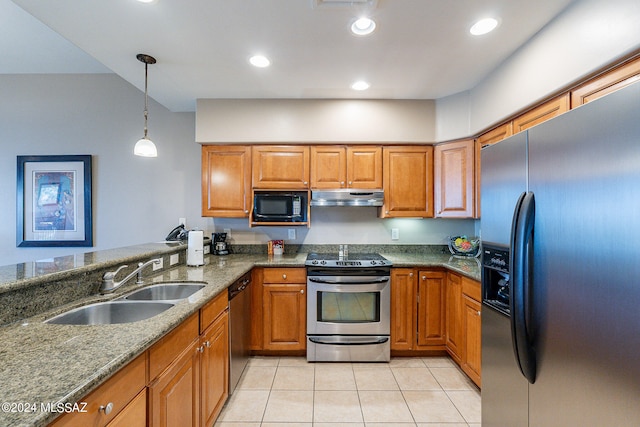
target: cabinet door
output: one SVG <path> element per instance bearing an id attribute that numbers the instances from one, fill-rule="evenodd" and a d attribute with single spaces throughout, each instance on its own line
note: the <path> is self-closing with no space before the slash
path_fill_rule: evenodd
<path id="1" fill-rule="evenodd" d="M 194 427 L 199 426 L 199 382 L 200 378 L 199 371 L 199 340 L 195 340 L 185 350 L 149 387 L 150 396 L 149 401 L 150 427 Z"/>
<path id="2" fill-rule="evenodd" d="M 513 134 L 513 122 L 509 121 L 485 133 L 478 137 L 478 142 L 482 147 L 487 145 L 491 145 L 505 139 Z"/>
<path id="3" fill-rule="evenodd" d="M 228 396 L 229 380 L 229 329 L 228 312 L 223 312 L 204 333 L 201 338 L 202 355 L 200 364 L 201 374 L 201 426 L 211 426 L 220 412 Z"/>
<path id="4" fill-rule="evenodd" d="M 433 201 L 433 146 L 401 146 L 397 147 L 383 147 L 383 172 L 384 204 L 381 210 L 381 217 L 433 217 L 434 212 Z"/>
<path id="5" fill-rule="evenodd" d="M 345 147 L 341 146 L 312 146 L 310 153 L 311 163 L 310 167 L 311 181 L 311 188 L 316 189 L 334 189 L 346 187 L 346 166 L 347 162 L 346 157 Z"/>
<path id="6" fill-rule="evenodd" d="M 350 146 L 346 148 L 347 168 L 347 187 L 358 189 L 378 189 L 382 188 L 382 148 L 371 146 Z"/>
<path id="7" fill-rule="evenodd" d="M 248 217 L 251 203 L 251 148 L 247 146 L 211 146 L 203 145 L 202 150 L 202 215 L 213 217 Z"/>
<path id="8" fill-rule="evenodd" d="M 146 427 L 147 423 L 147 390 L 145 388 L 106 426 L 109 427 Z"/>
<path id="9" fill-rule="evenodd" d="M 575 108 L 586 103 L 599 98 L 607 94 L 623 88 L 633 83 L 640 81 L 640 57 L 626 63 L 587 82 L 572 90 L 571 95 L 571 108 Z"/>
<path id="10" fill-rule="evenodd" d="M 461 278 L 458 274 L 448 273 L 447 281 L 446 302 L 446 343 L 447 349 L 454 360 L 461 365 L 463 348 L 462 339 L 463 341 L 462 328 L 462 299 Z"/>
<path id="11" fill-rule="evenodd" d="M 465 344 L 464 359 L 462 365 L 463 370 L 480 388 L 481 384 L 481 307 L 480 303 L 466 296 L 463 296 L 464 306 L 464 324 Z"/>
<path id="12" fill-rule="evenodd" d="M 525 130 L 536 125 L 551 119 L 569 110 L 570 98 L 569 93 L 567 93 L 544 103 L 521 115 L 513 120 L 513 132 L 514 134 Z"/>
<path id="13" fill-rule="evenodd" d="M 416 331 L 416 323 L 415 319 L 416 305 L 416 283 L 414 270 L 407 268 L 394 268 L 391 272 L 391 304 L 390 315 L 391 313 L 390 325 L 391 329 L 390 334 L 391 343 L 390 344 L 391 350 L 413 350 L 414 346 Z"/>
<path id="14" fill-rule="evenodd" d="M 461 218 L 470 218 L 474 216 L 475 196 L 475 147 L 473 139 L 438 145 L 434 150 L 434 184 L 436 217 Z"/>
<path id="15" fill-rule="evenodd" d="M 418 294 L 418 345 L 423 346 L 444 346 L 445 342 L 445 298 L 446 280 L 447 274 L 443 271 L 419 271 Z"/>
<path id="16" fill-rule="evenodd" d="M 264 344 L 263 349 L 268 350 L 306 350 L 306 284 L 263 284 Z"/>
<path id="17" fill-rule="evenodd" d="M 309 186 L 309 146 L 253 146 L 252 151 L 252 188 L 281 189 L 307 189 Z"/>

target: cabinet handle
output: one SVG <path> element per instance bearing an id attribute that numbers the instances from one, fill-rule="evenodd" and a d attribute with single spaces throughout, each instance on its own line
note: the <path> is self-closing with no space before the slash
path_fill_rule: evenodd
<path id="1" fill-rule="evenodd" d="M 114 406 L 112 402 L 110 402 L 106 405 L 101 405 L 99 408 L 99 412 L 103 411 L 105 415 L 109 415 L 112 411 Z"/>
<path id="2" fill-rule="evenodd" d="M 287 280 L 285 279 L 287 278 L 286 274 L 284 274 L 282 275 L 283 279 Z"/>
<path id="3" fill-rule="evenodd" d="M 300 292 L 302 294 L 304 294 L 305 290 L 304 292 L 304 289 L 301 289 Z"/>

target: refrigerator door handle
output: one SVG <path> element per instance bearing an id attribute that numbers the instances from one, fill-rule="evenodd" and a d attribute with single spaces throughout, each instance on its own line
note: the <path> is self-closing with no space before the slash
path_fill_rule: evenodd
<path id="1" fill-rule="evenodd" d="M 521 194 L 516 205 L 512 222 L 510 259 L 511 297 L 510 301 L 511 319 L 511 327 L 513 350 L 520 370 L 529 383 L 534 384 L 536 377 L 536 362 L 535 353 L 530 336 L 529 325 L 527 319 L 532 309 L 530 302 L 531 282 L 533 267 L 533 232 L 535 220 L 535 199 L 533 191 Z"/>

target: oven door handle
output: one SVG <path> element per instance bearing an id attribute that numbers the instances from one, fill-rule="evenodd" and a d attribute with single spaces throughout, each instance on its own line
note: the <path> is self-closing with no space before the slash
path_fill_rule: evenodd
<path id="1" fill-rule="evenodd" d="M 315 283 L 319 283 L 336 285 L 347 284 L 374 284 L 385 283 L 389 281 L 389 277 L 381 277 L 363 278 L 361 277 L 353 280 L 349 280 L 347 276 L 335 280 L 319 278 L 320 277 L 308 277 L 308 280 Z"/>
<path id="2" fill-rule="evenodd" d="M 308 340 L 316 344 L 331 345 L 351 345 L 349 346 L 358 345 L 375 345 L 382 344 L 390 340 L 388 337 L 378 338 L 373 340 L 367 341 L 350 341 L 352 342 L 345 341 L 339 341 L 323 340 L 319 338 L 313 337 L 309 337 Z"/>

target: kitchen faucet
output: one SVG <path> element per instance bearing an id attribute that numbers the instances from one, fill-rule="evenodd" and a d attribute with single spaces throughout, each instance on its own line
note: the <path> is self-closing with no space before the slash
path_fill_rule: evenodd
<path id="1" fill-rule="evenodd" d="M 107 272 L 103 275 L 103 279 L 102 284 L 100 289 L 100 293 L 110 293 L 131 279 L 135 275 L 137 274 L 137 279 L 136 284 L 143 284 L 142 275 L 142 270 L 147 266 L 151 264 L 158 264 L 162 261 L 158 258 L 157 259 L 153 259 L 144 263 L 139 263 L 137 268 L 134 270 L 122 280 L 118 282 L 114 282 L 115 275 L 122 269 L 127 267 L 129 265 L 123 265 L 119 267 L 116 271 L 112 272 Z"/>

